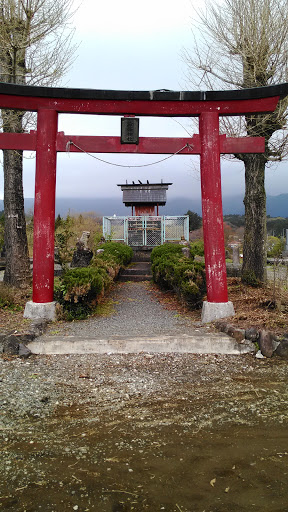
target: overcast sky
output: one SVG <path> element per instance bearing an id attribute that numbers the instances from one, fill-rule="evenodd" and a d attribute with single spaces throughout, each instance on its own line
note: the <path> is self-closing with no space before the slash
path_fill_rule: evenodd
<path id="1" fill-rule="evenodd" d="M 105 89 L 140 90 L 151 90 L 162 89 L 181 90 L 189 88 L 185 78 L 185 64 L 181 58 L 181 48 L 192 46 L 191 20 L 194 15 L 192 5 L 201 5 L 200 0 L 178 0 L 172 3 L 165 0 L 146 0 L 140 3 L 133 0 L 110 0 L 105 2 L 93 0 L 83 0 L 75 17 L 75 41 L 80 44 L 77 53 L 77 58 L 68 74 L 64 77 L 62 85 L 70 87 Z M 135 180 L 166 181 L 173 182 L 173 186 L 168 190 L 169 197 L 182 196 L 200 197 L 199 164 L 199 157 L 175 156 L 164 162 L 153 166 L 141 168 L 122 168 L 104 164 L 86 155 L 75 154 L 71 155 L 58 154 L 57 165 L 57 197 L 100 197 L 117 196 L 121 193 L 116 183 Z M 68 134 L 105 135 L 120 135 L 120 118 L 111 116 L 59 115 L 59 129 Z M 187 130 L 192 134 L 199 129 L 190 126 L 189 120 L 162 118 L 140 118 L 140 136 L 187 136 Z M 224 195 L 238 195 L 244 192 L 244 171 L 241 163 L 222 160 L 222 189 Z M 287 163 L 267 170 L 266 178 L 267 194 L 276 195 L 288 191 Z M 130 165 L 140 165 L 162 159 L 157 155 L 98 155 L 108 161 Z M 35 158 L 27 158 L 24 167 L 24 197 L 34 197 Z M 3 197 L 3 178 L 1 173 L 0 194 Z"/>

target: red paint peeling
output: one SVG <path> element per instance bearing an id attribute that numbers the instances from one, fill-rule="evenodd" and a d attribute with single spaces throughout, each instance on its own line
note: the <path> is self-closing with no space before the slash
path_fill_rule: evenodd
<path id="1" fill-rule="evenodd" d="M 206 275 L 207 289 L 207 298 L 208 302 L 224 303 L 228 301 L 226 270 L 224 242 L 223 217 L 222 207 L 221 186 L 220 151 L 219 120 L 218 113 L 204 113 L 200 115 L 200 136 L 202 149 L 200 162 L 201 166 L 202 211 L 205 254 Z"/>
<path id="2" fill-rule="evenodd" d="M 37 303 L 48 303 L 53 301 L 54 277 L 54 233 L 55 211 L 56 166 L 57 111 L 52 110 L 42 110 L 38 112 L 37 129 L 36 175 L 35 182 L 35 193 L 34 222 L 35 229 L 34 234 L 33 263 L 33 301 Z"/>

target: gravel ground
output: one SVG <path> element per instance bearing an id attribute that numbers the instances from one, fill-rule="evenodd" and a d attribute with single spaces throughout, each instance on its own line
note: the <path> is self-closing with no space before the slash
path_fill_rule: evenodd
<path id="1" fill-rule="evenodd" d="M 31 512 L 41 510 L 57 512 L 76 510 L 110 512 L 141 511 L 200 512 L 251 512 L 285 512 L 288 499 L 288 471 L 287 434 L 288 418 L 287 363 L 277 359 L 257 360 L 252 356 L 181 355 L 177 354 L 102 355 L 76 356 L 33 356 L 27 360 L 14 359 L 0 359 L 1 415 L 0 510 Z"/>
<path id="2" fill-rule="evenodd" d="M 98 316 L 79 322 L 68 322 L 57 325 L 57 333 L 64 331 L 67 335 L 79 336 L 83 337 L 104 338 L 114 336 L 125 336 L 129 337 L 134 336 L 170 335 L 184 333 L 188 334 L 197 329 L 198 331 L 209 332 L 210 328 L 205 327 L 195 323 L 189 316 L 180 314 L 175 310 L 170 310 L 164 307 L 159 301 L 156 294 L 153 293 L 153 288 L 149 282 L 126 282 L 122 283 L 118 282 L 109 297 L 112 310 L 108 316 Z M 51 324 L 48 334 L 55 333 L 55 328 Z"/>

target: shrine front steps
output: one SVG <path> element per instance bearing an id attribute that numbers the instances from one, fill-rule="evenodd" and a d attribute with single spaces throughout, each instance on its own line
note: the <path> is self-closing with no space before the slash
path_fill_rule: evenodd
<path id="1" fill-rule="evenodd" d="M 119 275 L 118 281 L 126 281 L 139 282 L 142 281 L 150 281 L 152 278 L 151 267 L 151 263 L 147 261 L 138 262 L 134 262 L 134 263 L 122 271 Z"/>

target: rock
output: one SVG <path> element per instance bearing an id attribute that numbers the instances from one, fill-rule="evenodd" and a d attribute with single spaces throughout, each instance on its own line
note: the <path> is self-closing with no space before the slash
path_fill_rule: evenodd
<path id="1" fill-rule="evenodd" d="M 224 332 L 229 335 L 231 335 L 232 332 L 234 328 L 234 326 L 228 323 L 226 323 L 226 326 L 223 322 L 224 327 L 225 326 L 223 330 L 223 332 Z"/>
<path id="2" fill-rule="evenodd" d="M 5 339 L 3 345 L 3 352 L 10 355 L 18 355 L 19 349 L 19 337 L 16 336 L 18 335 L 8 335 Z"/>
<path id="3" fill-rule="evenodd" d="M 31 331 L 31 332 L 20 334 L 17 335 L 18 339 L 19 339 L 19 343 L 26 344 L 34 340 L 36 336 L 36 334 L 35 333 Z"/>
<path id="4" fill-rule="evenodd" d="M 216 324 L 215 325 L 217 329 L 221 332 L 226 332 L 227 327 L 227 323 L 223 321 L 218 321 L 214 323 Z"/>
<path id="5" fill-rule="evenodd" d="M 267 357 L 272 357 L 274 350 L 273 341 L 273 337 L 271 333 L 267 331 L 263 330 L 261 330 L 259 336 L 259 347 L 262 354 Z"/>
<path id="6" fill-rule="evenodd" d="M 97 255 L 104 253 L 104 249 L 99 249 L 96 251 Z"/>
<path id="7" fill-rule="evenodd" d="M 19 348 L 18 353 L 19 357 L 23 358 L 24 359 L 29 358 L 32 353 L 23 343 L 19 343 Z"/>
<path id="8" fill-rule="evenodd" d="M 181 250 L 184 256 L 188 258 L 190 258 L 190 248 L 188 247 L 183 247 Z"/>
<path id="9" fill-rule="evenodd" d="M 258 341 L 259 337 L 259 332 L 255 327 L 251 327 L 245 330 L 245 338 L 255 343 L 256 342 Z"/>
<path id="10" fill-rule="evenodd" d="M 88 249 L 88 241 L 90 237 L 90 232 L 88 231 L 83 231 L 79 241 L 79 242 L 84 245 L 83 246 L 84 249 Z"/>
<path id="11" fill-rule="evenodd" d="M 37 335 L 42 335 L 48 323 L 41 320 L 42 321 L 31 325 L 30 332 L 26 333 L 17 333 L 17 332 L 0 335 L 0 352 L 11 355 L 18 355 L 23 358 L 27 358 L 31 355 L 31 351 L 26 347 L 26 344 L 34 340 Z"/>
<path id="12" fill-rule="evenodd" d="M 7 338 L 7 334 L 0 334 L 0 353 L 3 353 L 4 351 L 4 343 Z M 10 333 L 8 334 L 13 334 L 11 333 Z"/>
<path id="13" fill-rule="evenodd" d="M 196 255 L 195 254 L 194 261 L 197 262 L 205 263 L 205 259 L 204 256 Z"/>
<path id="14" fill-rule="evenodd" d="M 40 402 L 46 404 L 49 402 L 50 398 L 47 396 L 42 396 L 44 397 L 40 398 Z"/>
<path id="15" fill-rule="evenodd" d="M 260 349 L 256 354 L 255 357 L 258 359 L 262 359 L 266 357 L 261 353 Z"/>
<path id="16" fill-rule="evenodd" d="M 232 264 L 228 264 L 227 262 L 226 269 L 227 273 L 227 277 L 240 277 L 241 275 L 242 266 L 241 265 L 237 266 L 232 266 Z"/>
<path id="17" fill-rule="evenodd" d="M 243 329 L 238 328 L 230 324 L 227 324 L 226 330 L 223 332 L 225 332 L 230 336 L 236 339 L 236 341 L 240 342 L 241 340 L 245 339 L 245 330 Z"/>
<path id="18" fill-rule="evenodd" d="M 244 341 L 245 339 L 245 330 L 240 328 L 234 327 L 231 331 L 231 335 L 229 332 L 228 334 L 233 337 L 236 341 L 238 343 L 240 343 Z"/>
<path id="19" fill-rule="evenodd" d="M 41 336 L 46 330 L 48 324 L 47 320 L 39 319 L 37 320 L 36 320 L 30 325 L 29 334 L 32 336 L 34 336 L 33 339 L 38 336 Z"/>
<path id="20" fill-rule="evenodd" d="M 81 242 L 77 242 L 77 247 L 73 255 L 72 261 L 71 264 L 71 268 L 80 268 L 89 266 L 93 256 L 93 251 L 92 251 L 87 248 L 85 248 Z"/>
<path id="21" fill-rule="evenodd" d="M 281 341 L 275 351 L 275 352 L 278 356 L 283 358 L 288 359 L 288 340 L 286 339 L 285 339 Z"/>

